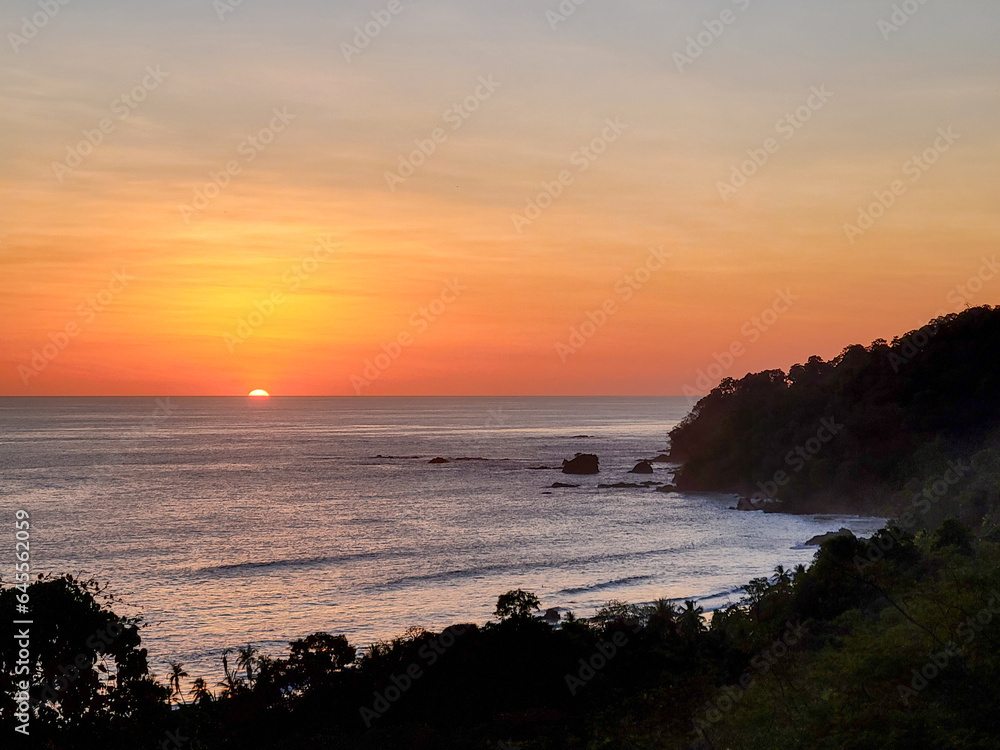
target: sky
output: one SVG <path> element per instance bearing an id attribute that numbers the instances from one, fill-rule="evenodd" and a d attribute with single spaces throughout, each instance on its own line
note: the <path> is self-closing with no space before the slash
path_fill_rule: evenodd
<path id="1" fill-rule="evenodd" d="M 0 395 L 239 395 L 258 387 L 280 395 L 663 395 L 704 393 L 723 378 L 838 354 L 846 345 L 904 333 L 937 315 L 1000 301 L 1000 170 L 1000 5 L 973 0 L 837 0 L 564 0 L 376 0 L 372 2 L 9 0 L 0 17 Z"/>

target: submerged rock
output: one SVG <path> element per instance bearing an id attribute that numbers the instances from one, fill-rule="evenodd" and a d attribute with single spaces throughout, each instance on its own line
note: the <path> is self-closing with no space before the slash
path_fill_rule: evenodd
<path id="1" fill-rule="evenodd" d="M 430 464 L 444 464 L 451 462 L 447 459 L 442 457 L 438 457 L 433 459 L 428 462 Z"/>
<path id="2" fill-rule="evenodd" d="M 739 496 L 735 510 L 742 511 L 753 511 L 758 509 L 754 501 L 749 498 L 743 496 Z"/>
<path id="3" fill-rule="evenodd" d="M 631 483 L 621 482 L 611 484 L 599 484 L 598 488 L 602 489 L 623 488 L 646 488 L 657 485 L 655 482 Z"/>
<path id="4" fill-rule="evenodd" d="M 551 485 L 551 488 L 578 488 L 580 485 L 556 482 Z"/>
<path id="5" fill-rule="evenodd" d="M 654 470 L 650 462 L 646 461 L 641 461 L 635 465 L 635 467 L 628 473 L 639 474 L 653 474 Z"/>
<path id="6" fill-rule="evenodd" d="M 578 453 L 573 459 L 563 460 L 562 473 L 569 474 L 586 475 L 599 473 L 599 457 L 593 454 L 584 454 Z"/>
<path id="7" fill-rule="evenodd" d="M 666 493 L 671 492 L 677 492 L 677 487 L 673 484 L 666 484 L 657 487 L 657 491 Z"/>

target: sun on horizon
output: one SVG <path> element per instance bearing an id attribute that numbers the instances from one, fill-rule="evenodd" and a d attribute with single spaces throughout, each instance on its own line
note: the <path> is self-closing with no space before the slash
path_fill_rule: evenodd
<path id="1" fill-rule="evenodd" d="M 256 389 L 251 391 L 248 395 L 249 397 L 258 398 L 269 398 L 270 394 L 266 390 L 260 389 Z"/>

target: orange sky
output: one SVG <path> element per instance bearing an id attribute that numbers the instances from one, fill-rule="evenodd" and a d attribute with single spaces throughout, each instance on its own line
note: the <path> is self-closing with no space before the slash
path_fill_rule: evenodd
<path id="1" fill-rule="evenodd" d="M 892 3 L 699 3 L 587 2 L 562 20 L 557 4 L 520 1 L 482 9 L 453 1 L 404 3 L 366 47 L 344 48 L 388 3 L 332 9 L 311 1 L 245 3 L 220 16 L 209 1 L 186 0 L 151 8 L 123 2 L 63 6 L 32 38 L 9 39 L 0 54 L 0 190 L 0 395 L 242 394 L 260 386 L 275 394 L 679 394 L 737 343 L 744 353 L 713 373 L 737 376 L 903 332 L 941 311 L 1000 302 L 1000 280 L 992 269 L 1000 229 L 998 7 L 930 2 L 894 31 L 878 22 L 891 17 Z M 851 243 L 845 228 L 877 194 L 892 206 Z M 35 5 L 2 10 L 0 29 L 19 35 Z M 720 190 L 742 163 L 755 156 L 746 185 Z M 533 221 L 526 201 L 556 195 Z"/>

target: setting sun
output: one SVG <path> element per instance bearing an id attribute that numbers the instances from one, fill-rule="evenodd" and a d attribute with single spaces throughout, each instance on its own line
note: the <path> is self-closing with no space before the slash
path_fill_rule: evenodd
<path id="1" fill-rule="evenodd" d="M 256 389 L 248 393 L 249 397 L 261 398 L 265 398 L 271 395 L 265 390 L 261 389 Z"/>

